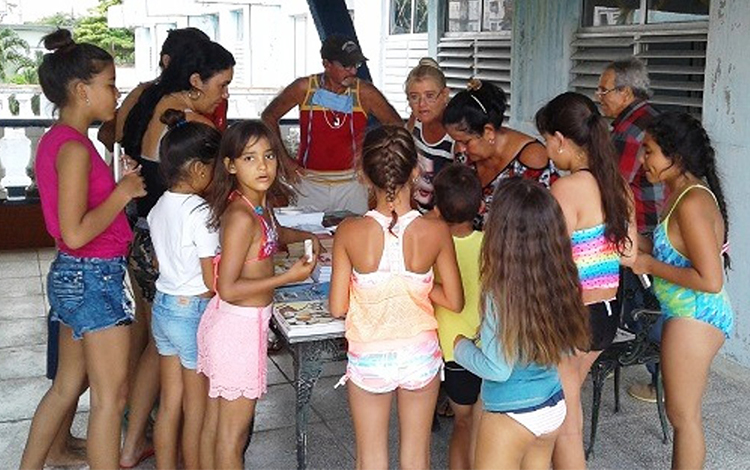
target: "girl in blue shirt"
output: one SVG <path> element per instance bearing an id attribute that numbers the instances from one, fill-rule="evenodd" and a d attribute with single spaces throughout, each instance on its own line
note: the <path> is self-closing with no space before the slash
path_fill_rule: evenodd
<path id="1" fill-rule="evenodd" d="M 588 313 L 581 300 L 577 269 L 573 261 L 570 241 L 562 211 L 547 189 L 532 181 L 510 178 L 498 185 L 485 227 L 481 258 L 481 288 L 486 294 L 481 304 L 482 320 L 477 344 L 462 336 L 457 337 L 455 343 L 455 361 L 483 379 L 482 390 L 484 409 L 480 424 L 474 468 L 549 468 L 557 431 L 565 418 L 566 411 L 562 388 L 556 365 L 570 352 L 589 347 Z"/>

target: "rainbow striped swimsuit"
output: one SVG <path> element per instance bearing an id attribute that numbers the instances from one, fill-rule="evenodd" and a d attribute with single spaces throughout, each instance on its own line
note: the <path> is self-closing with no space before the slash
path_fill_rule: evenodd
<path id="1" fill-rule="evenodd" d="M 605 225 L 603 223 L 592 227 L 576 230 L 571 235 L 573 259 L 578 269 L 580 282 L 583 290 L 614 288 L 619 287 L 619 278 L 620 256 L 615 245 L 605 238 Z"/>

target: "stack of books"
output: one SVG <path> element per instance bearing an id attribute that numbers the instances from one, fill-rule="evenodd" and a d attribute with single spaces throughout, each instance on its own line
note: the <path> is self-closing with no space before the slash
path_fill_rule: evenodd
<path id="1" fill-rule="evenodd" d="M 328 311 L 328 303 L 329 283 L 315 284 L 288 286 L 277 289 L 274 296 L 274 306 L 273 315 L 275 323 L 289 339 L 332 334 L 344 334 L 344 320 L 333 318 Z"/>
<path id="2" fill-rule="evenodd" d="M 331 278 L 332 264 L 332 254 L 329 250 L 329 252 L 321 253 L 318 257 L 318 261 L 313 271 L 311 276 L 314 281 L 320 283 L 326 283 L 330 282 Z"/>

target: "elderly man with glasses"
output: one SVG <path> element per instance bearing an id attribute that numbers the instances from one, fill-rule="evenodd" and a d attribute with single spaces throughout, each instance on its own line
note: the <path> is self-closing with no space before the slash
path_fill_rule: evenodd
<path id="1" fill-rule="evenodd" d="M 650 183 L 638 158 L 645 135 L 645 129 L 658 112 L 648 101 L 650 94 L 650 82 L 647 70 L 643 62 L 635 58 L 610 62 L 601 74 L 598 87 L 595 93 L 603 114 L 614 119 L 612 123 L 612 140 L 618 152 L 620 172 L 629 184 L 634 196 L 638 232 L 649 237 L 658 223 L 659 211 L 664 201 L 664 185 Z M 627 316 L 633 309 L 644 306 L 646 292 L 630 269 L 624 269 L 622 280 L 625 289 L 636 293 L 632 299 L 622 299 L 626 304 L 624 310 Z M 655 381 L 656 364 L 646 364 L 653 378 L 650 384 L 638 383 L 632 385 L 627 389 L 630 396 L 643 401 L 656 402 Z M 662 320 L 651 329 L 649 336 L 652 341 L 660 342 Z"/>
<path id="2" fill-rule="evenodd" d="M 262 120 L 280 136 L 278 120 L 295 106 L 299 106 L 300 144 L 297 158 L 291 160 L 299 178 L 295 188 L 298 195 L 297 206 L 310 206 L 322 211 L 346 210 L 361 214 L 367 210 L 367 191 L 356 177 L 354 162 L 363 141 L 369 115 L 373 115 L 383 124 L 402 124 L 403 120 L 380 92 L 370 83 L 357 78 L 357 69 L 367 60 L 356 41 L 336 34 L 325 39 L 321 49 L 323 72 L 306 77 L 299 78 L 286 87 L 267 107 L 262 114 Z"/>

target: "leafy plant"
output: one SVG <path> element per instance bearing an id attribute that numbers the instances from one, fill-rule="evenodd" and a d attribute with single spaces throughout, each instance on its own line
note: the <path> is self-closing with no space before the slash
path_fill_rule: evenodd
<path id="1" fill-rule="evenodd" d="M 32 112 L 35 116 L 39 116 L 41 113 L 41 96 L 38 92 L 32 96 L 31 100 L 31 104 Z"/>
<path id="2" fill-rule="evenodd" d="M 99 4 L 93 8 L 89 10 L 89 16 L 80 19 L 73 30 L 75 41 L 92 43 L 106 50 L 112 54 L 117 64 L 132 64 L 134 60 L 135 41 L 133 31 L 125 28 L 109 28 L 107 21 L 107 11 L 110 6 L 122 4 L 122 0 L 99 0 Z"/>
<path id="3" fill-rule="evenodd" d="M 12 94 L 8 96 L 8 101 L 9 109 L 12 115 L 14 116 L 18 116 L 20 112 L 20 103 L 17 98 L 15 94 Z"/>
<path id="4" fill-rule="evenodd" d="M 18 36 L 17 32 L 9 28 L 0 28 L 0 81 L 4 81 L 9 78 L 16 65 L 23 61 L 26 57 L 25 55 L 29 50 L 29 46 L 27 42 Z"/>

